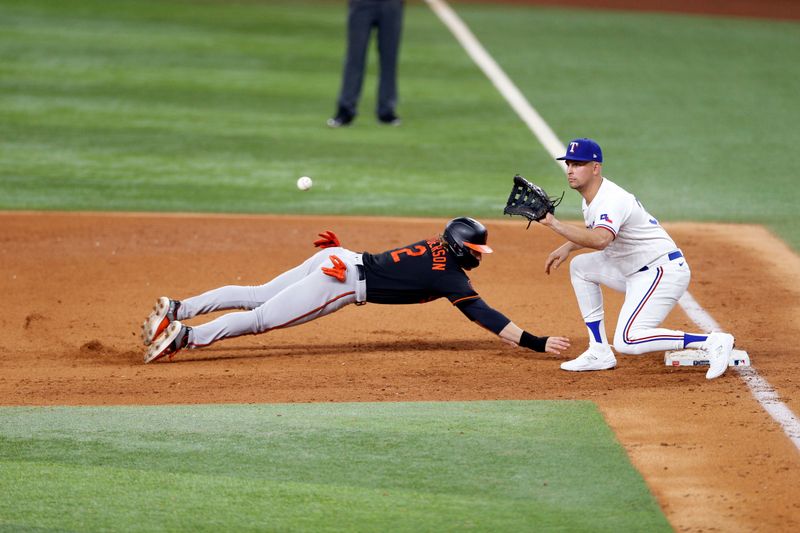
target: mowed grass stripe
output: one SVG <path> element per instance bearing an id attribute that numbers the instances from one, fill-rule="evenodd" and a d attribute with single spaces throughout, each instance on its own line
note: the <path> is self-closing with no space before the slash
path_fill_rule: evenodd
<path id="1" fill-rule="evenodd" d="M 239 4 L 187 1 L 7 0 L 0 4 L 0 209 L 52 209 L 355 214 L 500 217 L 512 174 L 519 171 L 554 193 L 566 186 L 560 170 L 425 4 L 407 5 L 400 69 L 401 128 L 383 128 L 374 121 L 376 55 L 373 47 L 358 120 L 353 128 L 330 131 L 323 122 L 334 111 L 345 41 L 345 6 L 337 2 L 277 1 Z M 800 198 L 793 174 L 775 166 L 800 142 L 797 65 L 800 39 L 799 23 L 610 11 L 463 4 L 455 7 L 490 53 L 564 141 L 581 134 L 599 139 L 607 155 L 606 174 L 632 191 L 662 220 L 705 220 L 765 223 L 796 248 L 800 245 L 800 221 L 793 211 Z M 580 219 L 578 196 L 569 193 L 559 211 L 562 217 Z M 315 188 L 301 195 L 293 185 L 301 174 L 315 177 Z"/>
<path id="2" fill-rule="evenodd" d="M 359 117 L 353 127 L 334 131 L 324 125 L 335 109 L 345 45 L 346 4 L 288 1 L 236 4 L 214 2 L 81 0 L 67 4 L 53 0 L 11 0 L 0 5 L 0 208 L 231 212 L 404 214 L 441 216 L 501 214 L 511 176 L 519 169 L 551 166 L 557 177 L 558 169 L 543 152 L 531 148 L 525 130 L 425 5 L 408 5 L 401 63 L 401 128 L 384 127 L 375 121 L 376 53 L 372 50 Z M 294 184 L 300 175 L 312 175 L 316 187 L 300 195 Z"/>
<path id="3" fill-rule="evenodd" d="M 800 142 L 800 133 L 795 125 L 800 121 L 800 76 L 796 76 L 800 53 L 800 26 L 798 22 L 589 9 L 561 9 L 555 8 L 468 4 L 458 6 L 458 13 L 563 142 L 585 135 L 599 140 L 605 155 L 604 174 L 638 196 L 656 217 L 664 219 L 764 223 L 796 248 L 800 248 L 800 220 L 795 213 L 800 194 L 794 174 L 781 169 L 779 164 Z"/>
<path id="4" fill-rule="evenodd" d="M 340 530 L 441 530 L 470 528 L 515 531 L 538 527 L 576 531 L 668 530 L 668 525 L 654 500 L 592 402 L 501 402 L 224 405 L 141 407 L 0 408 L 0 524 L 30 527 L 97 530 L 119 527 L 134 530 L 214 529 L 223 526 L 238 529 Z"/>

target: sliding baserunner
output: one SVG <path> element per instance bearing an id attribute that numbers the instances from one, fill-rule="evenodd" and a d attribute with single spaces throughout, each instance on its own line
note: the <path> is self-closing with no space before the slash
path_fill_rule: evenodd
<path id="1" fill-rule="evenodd" d="M 202 348 L 223 339 L 249 334 L 258 334 L 300 325 L 334 312 L 349 304 L 412 304 L 429 302 L 444 296 L 467 317 L 511 344 L 537 351 L 557 354 L 570 346 L 567 337 L 536 336 L 522 329 L 498 311 L 488 306 L 473 288 L 466 272 L 479 266 L 484 254 L 493 253 L 488 244 L 488 230 L 479 222 L 467 216 L 450 220 L 441 235 L 377 254 L 357 253 L 342 247 L 336 235 L 328 230 L 313 244 L 322 249 L 300 265 L 259 286 L 225 286 L 182 300 L 174 300 L 165 296 L 158 299 L 151 314 L 143 323 L 142 340 L 148 348 L 143 362 L 150 363 L 186 348 Z M 207 313 L 238 308 L 244 311 L 226 314 L 201 325 L 190 327 L 180 322 Z"/>

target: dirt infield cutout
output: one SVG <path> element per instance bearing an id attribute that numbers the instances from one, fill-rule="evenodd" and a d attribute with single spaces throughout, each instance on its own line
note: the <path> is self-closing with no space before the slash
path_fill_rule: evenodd
<path id="1" fill-rule="evenodd" d="M 313 254 L 312 241 L 322 229 L 336 230 L 345 246 L 355 250 L 379 251 L 437 234 L 446 220 L 331 217 L 23 213 L 0 213 L 0 290 L 7 300 L 0 321 L 0 405 L 73 405 L 525 399 L 588 399 L 596 402 L 677 530 L 790 531 L 800 528 L 800 454 L 734 371 L 708 383 L 702 370 L 666 368 L 660 354 L 620 357 L 617 370 L 573 375 L 557 368 L 561 360 L 581 352 L 587 338 L 572 294 L 566 267 L 548 277 L 543 274 L 544 257 L 560 242 L 550 232 L 513 221 L 486 220 L 495 252 L 471 276 L 474 286 L 489 303 L 532 332 L 569 335 L 575 345 L 564 358 L 511 348 L 466 319 L 445 300 L 418 306 L 352 306 L 305 326 L 222 342 L 205 350 L 183 352 L 172 361 L 143 366 L 138 328 L 156 297 L 165 294 L 179 299 L 223 284 L 260 284 Z M 796 283 L 800 265 L 799 258 L 764 229 L 756 226 L 675 224 L 667 226 L 694 270 L 690 290 L 699 303 L 750 352 L 754 365 L 795 413 L 800 412 L 800 349 L 796 344 L 800 296 Z M 667 320 L 671 327 L 696 330 L 684 313 L 676 309 Z M 622 298 L 606 292 L 611 329 Z"/>

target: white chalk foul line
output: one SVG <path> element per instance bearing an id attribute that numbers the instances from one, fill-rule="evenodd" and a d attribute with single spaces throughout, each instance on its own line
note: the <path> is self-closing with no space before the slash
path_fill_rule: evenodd
<path id="1" fill-rule="evenodd" d="M 555 158 L 565 153 L 566 148 L 549 126 L 505 73 L 489 54 L 466 25 L 444 0 L 426 0 L 427 4 L 453 34 L 468 54 L 489 79 L 533 133 L 546 150 Z M 736 367 L 736 371 L 749 387 L 754 397 L 765 410 L 781 427 L 796 447 L 800 451 L 800 419 L 780 400 L 778 395 L 769 383 L 752 367 Z M 697 302 L 688 291 L 678 302 L 692 321 L 701 329 L 708 332 L 721 330 L 719 325 Z"/>
<path id="2" fill-rule="evenodd" d="M 778 423 L 795 446 L 800 450 L 800 420 L 785 403 L 780 400 L 779 396 L 769 383 L 752 367 L 735 367 L 743 381 L 747 384 L 752 394 L 770 416 Z M 721 331 L 722 329 L 712 316 L 703 309 L 690 293 L 686 292 L 680 299 L 679 303 L 691 320 L 704 331 Z"/>
<path id="3" fill-rule="evenodd" d="M 466 25 L 444 0 L 426 0 L 431 9 L 450 30 L 468 54 L 494 85 L 514 110 L 554 159 L 565 153 L 565 147 L 549 126 L 539 114 L 530 104 L 521 92 L 480 43 Z M 564 171 L 566 166 L 562 164 Z"/>

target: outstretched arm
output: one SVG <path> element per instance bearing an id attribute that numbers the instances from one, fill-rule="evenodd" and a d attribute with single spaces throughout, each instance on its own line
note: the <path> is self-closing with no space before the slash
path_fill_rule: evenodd
<path id="1" fill-rule="evenodd" d="M 491 308 L 480 298 L 476 298 L 458 306 L 461 311 L 469 318 L 498 335 L 505 341 L 511 344 L 528 348 L 535 351 L 559 354 L 563 350 L 569 347 L 569 339 L 562 337 L 538 337 L 524 331 L 501 313 Z"/>
<path id="2" fill-rule="evenodd" d="M 511 321 L 500 333 L 500 337 L 512 344 L 531 349 L 536 351 L 556 354 L 560 354 L 562 350 L 566 350 L 570 345 L 569 339 L 565 337 L 537 337 L 523 330 Z"/>

